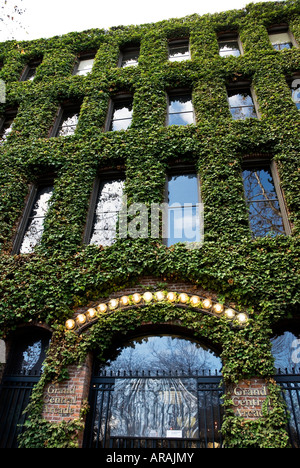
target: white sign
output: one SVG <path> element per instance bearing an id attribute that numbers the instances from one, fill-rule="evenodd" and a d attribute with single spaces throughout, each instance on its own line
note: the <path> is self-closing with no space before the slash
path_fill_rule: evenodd
<path id="1" fill-rule="evenodd" d="M 167 438 L 181 438 L 183 437 L 182 432 L 182 430 L 167 430 Z"/>

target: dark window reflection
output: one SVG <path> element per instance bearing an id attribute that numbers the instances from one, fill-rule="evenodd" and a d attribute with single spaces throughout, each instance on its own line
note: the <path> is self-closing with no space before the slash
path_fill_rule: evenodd
<path id="1" fill-rule="evenodd" d="M 50 334 L 46 332 L 34 332 L 29 334 L 19 336 L 14 341 L 9 356 L 7 365 L 5 370 L 6 374 L 29 374 L 27 375 L 39 374 L 42 369 L 43 363 L 46 357 L 46 353 L 50 342 Z"/>
<path id="2" fill-rule="evenodd" d="M 219 43 L 219 52 L 220 56 L 224 57 L 233 56 L 237 57 L 241 55 L 240 48 L 237 40 L 229 40 L 227 41 L 223 41 Z"/>
<path id="3" fill-rule="evenodd" d="M 132 66 L 137 66 L 138 64 L 138 62 L 140 50 L 139 48 L 129 48 L 120 53 L 122 54 L 121 62 L 121 67 L 124 68 Z"/>
<path id="4" fill-rule="evenodd" d="M 249 208 L 249 214 L 250 226 L 254 237 L 269 236 L 275 236 L 279 234 L 285 234 L 284 226 L 278 199 L 271 172 L 270 167 L 266 166 L 255 169 L 248 169 L 243 171 L 243 178 L 246 201 Z"/>

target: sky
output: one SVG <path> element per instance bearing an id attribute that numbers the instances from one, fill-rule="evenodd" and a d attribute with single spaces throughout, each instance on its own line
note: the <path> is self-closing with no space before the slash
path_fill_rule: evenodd
<path id="1" fill-rule="evenodd" d="M 26 11 L 20 16 L 16 15 L 24 27 L 18 27 L 17 21 L 8 21 L 9 26 L 5 28 L 0 22 L 0 40 L 4 41 L 13 38 L 19 40 L 29 40 L 65 34 L 72 31 L 81 31 L 92 28 L 107 29 L 113 26 L 126 25 L 135 25 L 182 17 L 196 13 L 200 15 L 235 9 L 241 9 L 250 3 L 260 3 L 264 0 L 211 0 L 207 1 L 201 0 L 152 0 L 148 1 L 138 0 L 115 0 L 111 3 L 106 0 L 53 0 L 49 1 L 37 0 L 7 0 L 8 4 L 19 5 Z M 0 0 L 1 4 L 5 0 Z"/>

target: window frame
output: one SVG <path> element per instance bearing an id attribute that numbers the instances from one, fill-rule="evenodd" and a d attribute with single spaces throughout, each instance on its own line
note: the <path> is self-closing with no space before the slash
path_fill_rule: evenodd
<path id="1" fill-rule="evenodd" d="M 184 62 L 192 59 L 191 56 L 190 41 L 190 37 L 185 37 L 187 38 L 169 39 L 168 42 L 168 61 L 172 63 L 175 62 Z M 183 58 L 179 60 L 174 59 L 174 60 L 170 58 L 170 49 L 172 45 L 176 47 L 176 45 L 179 46 L 182 44 L 187 45 L 188 47 L 188 53 L 189 57 L 187 58 Z"/>
<path id="2" fill-rule="evenodd" d="M 60 137 L 73 136 L 76 132 L 78 125 L 80 117 L 81 107 L 82 103 L 80 102 L 65 102 L 60 105 L 51 130 L 50 131 L 50 137 L 55 137 L 59 138 Z M 76 127 L 74 131 L 71 135 L 67 135 L 63 136 L 58 134 L 59 129 L 63 121 L 64 113 L 66 112 L 73 111 L 78 110 L 78 121 Z"/>
<path id="3" fill-rule="evenodd" d="M 242 44 L 239 33 L 236 31 L 229 31 L 227 32 L 219 32 L 218 36 L 219 56 L 225 59 L 230 57 L 231 56 L 235 56 L 233 57 L 237 58 L 240 56 L 244 55 L 243 45 Z M 222 43 L 226 43 L 227 42 L 237 42 L 239 47 L 240 55 L 236 57 L 236 56 L 233 55 L 223 56 L 220 54 L 220 46 Z"/>
<path id="4" fill-rule="evenodd" d="M 77 59 L 76 57 L 76 62 L 73 71 L 73 76 L 81 76 L 85 77 L 92 73 L 92 72 L 94 65 L 96 53 L 96 51 L 91 51 L 89 52 L 84 52 L 78 55 Z M 78 74 L 79 66 L 81 61 L 85 61 L 86 60 L 93 60 L 93 64 L 91 70 L 87 73 L 84 75 L 82 75 Z"/>
<path id="5" fill-rule="evenodd" d="M 108 108 L 107 116 L 105 124 L 105 132 L 126 131 L 131 128 L 133 118 L 134 106 L 133 108 L 134 102 L 134 95 L 128 92 L 120 92 L 111 97 L 110 100 Z M 114 112 L 115 104 L 122 101 L 127 102 L 131 101 L 132 108 L 131 124 L 125 129 L 115 130 L 112 129 L 113 117 Z M 128 119 L 123 119 L 126 120 L 130 120 Z"/>
<path id="6" fill-rule="evenodd" d="M 18 113 L 18 108 L 9 108 L 4 112 L 0 118 L 0 146 L 4 144 L 6 142 L 7 138 L 9 135 L 4 139 L 3 140 L 4 130 L 4 126 L 7 121 L 9 122 L 11 121 L 9 128 L 12 127 L 11 130 L 12 132 L 13 128 L 14 121 Z M 10 131 L 9 134 L 11 133 Z"/>
<path id="7" fill-rule="evenodd" d="M 188 125 L 196 125 L 197 123 L 196 119 L 196 115 L 193 103 L 193 93 L 191 88 L 173 88 L 168 90 L 167 91 L 167 113 L 166 117 L 165 126 L 168 127 L 174 125 L 180 127 L 184 127 Z M 170 105 L 170 100 L 171 102 L 173 96 L 173 98 L 180 97 L 186 95 L 190 95 L 191 99 L 192 109 L 192 111 L 184 112 L 177 113 L 177 114 L 192 113 L 193 117 L 193 122 L 185 125 L 171 124 L 169 123 L 170 119 L 170 111 L 169 113 Z"/>
<path id="8" fill-rule="evenodd" d="M 271 26 L 268 29 L 268 34 L 270 42 L 272 49 L 278 52 L 280 52 L 283 50 L 291 50 L 289 49 L 280 49 L 278 50 L 274 48 L 274 45 L 271 40 L 271 35 L 280 34 L 287 34 L 289 38 L 292 45 L 292 48 L 297 48 L 299 47 L 297 42 L 294 36 L 290 30 L 289 25 L 285 23 L 286 24 L 282 24 Z"/>
<path id="9" fill-rule="evenodd" d="M 246 119 L 234 119 L 231 112 L 231 108 L 229 100 L 229 92 L 231 92 L 236 91 L 236 95 L 244 91 L 249 91 L 249 95 L 251 98 L 253 102 L 253 107 L 255 111 L 256 115 L 256 117 L 245 117 L 248 118 L 255 118 L 260 119 L 261 117 L 257 98 L 253 85 L 251 81 L 246 80 L 244 81 L 240 81 L 236 83 L 231 83 L 227 84 L 227 97 L 229 110 L 232 120 L 238 120 L 236 121 L 242 120 L 242 121 Z M 244 106 L 247 107 L 251 107 L 249 106 Z"/>
<path id="10" fill-rule="evenodd" d="M 288 211 L 283 191 L 281 187 L 279 174 L 276 163 L 273 159 L 267 158 L 247 158 L 242 161 L 241 176 L 243 184 L 245 205 L 247 210 L 248 205 L 244 185 L 243 171 L 248 169 L 261 168 L 268 166 L 270 169 L 278 202 L 282 219 L 283 226 L 286 237 L 292 234 L 291 224 L 288 218 Z M 252 235 L 252 232 L 249 219 L 249 228 Z M 256 238 L 254 235 L 251 237 Z"/>
<path id="11" fill-rule="evenodd" d="M 13 245 L 11 253 L 13 255 L 27 255 L 25 254 L 20 254 L 20 251 L 23 240 L 26 233 L 31 212 L 32 212 L 35 200 L 39 190 L 42 188 L 50 186 L 54 186 L 56 174 L 49 174 L 48 176 L 41 178 L 35 183 L 30 183 L 29 190 L 21 218 L 18 224 L 17 230 L 13 241 Z"/>
<path id="12" fill-rule="evenodd" d="M 127 68 L 134 67 L 138 66 L 138 64 L 140 53 L 140 44 L 136 44 L 136 45 L 133 44 L 131 45 L 120 47 L 120 49 L 118 63 L 118 68 Z M 131 65 L 124 66 L 122 65 L 123 63 L 124 56 L 125 54 L 131 52 L 135 52 L 133 51 L 138 51 L 138 57 L 136 63 Z"/>
<path id="13" fill-rule="evenodd" d="M 200 175 L 196 169 L 195 164 L 185 164 L 181 163 L 174 166 L 169 167 L 166 174 L 165 178 L 164 195 L 165 209 L 162 217 L 166 220 L 165 227 L 163 224 L 162 231 L 162 242 L 166 247 L 170 247 L 175 244 L 169 244 L 169 240 L 168 236 L 170 228 L 169 221 L 169 212 L 170 208 L 169 205 L 168 186 L 169 182 L 169 178 L 173 176 L 182 176 L 190 174 L 195 174 L 197 177 L 197 195 L 198 201 L 195 206 L 199 205 L 199 213 L 200 235 L 200 243 L 204 235 L 204 219 L 200 215 L 200 206 L 202 203 L 201 186 L 201 182 Z M 191 241 L 192 243 L 197 241 Z"/>
<path id="14" fill-rule="evenodd" d="M 43 60 L 42 58 L 38 59 L 39 58 L 36 59 L 31 61 L 26 64 L 25 68 L 24 68 L 19 81 L 23 82 L 30 81 L 34 81 L 34 80 L 36 76 L 37 69 L 41 64 Z M 28 79 L 29 75 L 31 69 L 35 69 L 35 72 L 33 76 L 32 80 Z"/>
<path id="15" fill-rule="evenodd" d="M 89 203 L 88 212 L 83 237 L 83 243 L 86 245 L 94 245 L 90 243 L 92 237 L 93 231 L 95 214 L 100 193 L 101 182 L 110 181 L 121 179 L 126 183 L 125 169 L 122 165 L 119 170 L 111 169 L 101 171 L 98 173 L 93 185 Z"/>

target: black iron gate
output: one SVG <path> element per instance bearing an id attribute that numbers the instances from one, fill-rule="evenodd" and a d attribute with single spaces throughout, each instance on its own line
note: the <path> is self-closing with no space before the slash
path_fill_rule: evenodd
<path id="1" fill-rule="evenodd" d="M 24 413 L 29 402 L 33 387 L 40 380 L 40 372 L 37 376 L 37 373 L 24 372 L 19 374 L 4 376 L 0 388 L 0 448 L 18 448 L 18 436 L 23 430 L 23 426 L 26 419 L 26 414 Z"/>
<path id="2" fill-rule="evenodd" d="M 222 448 L 221 426 L 223 414 L 220 398 L 222 391 L 220 384 L 221 377 L 217 375 L 185 375 L 158 373 L 152 375 L 148 372 L 139 374 L 125 373 L 121 375 L 102 375 L 94 376 L 91 383 L 90 402 L 91 409 L 87 420 L 84 444 L 84 448 Z"/>
<path id="3" fill-rule="evenodd" d="M 300 448 L 300 374 L 285 372 L 287 373 L 281 373 L 276 376 L 276 381 L 281 387 L 283 396 L 286 403 L 289 416 L 288 432 L 289 434 L 291 444 L 293 448 Z"/>

